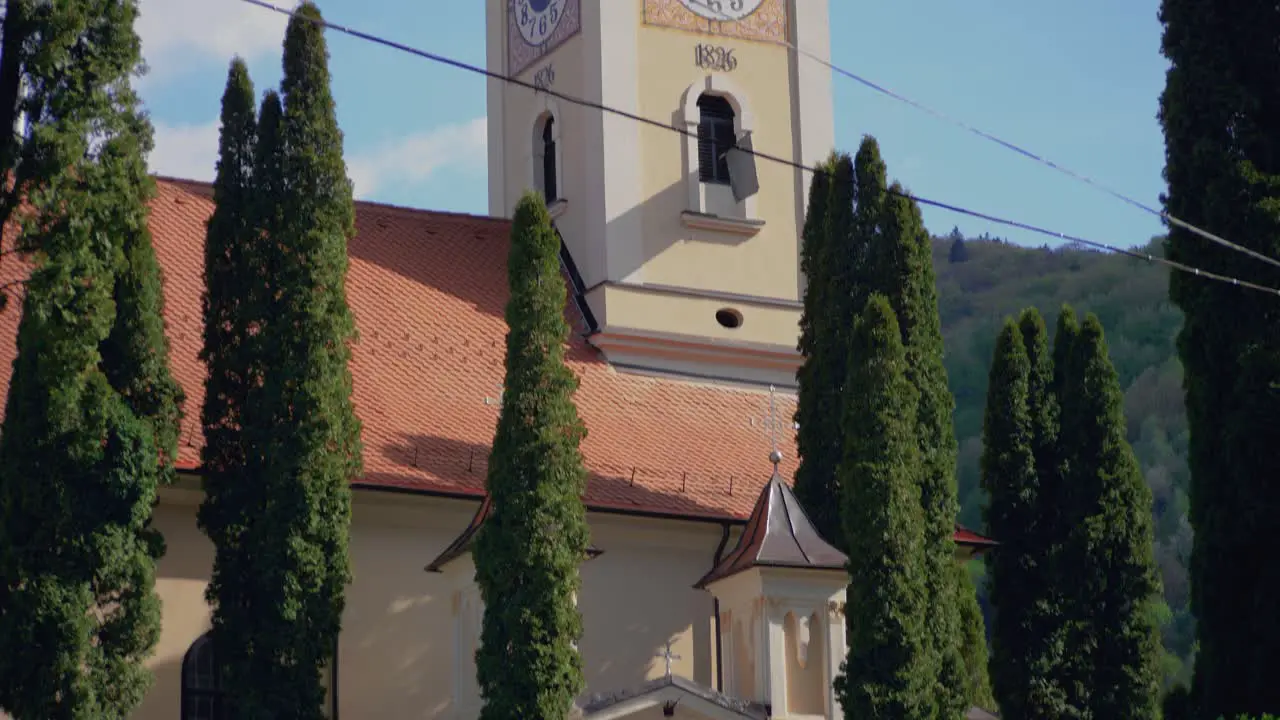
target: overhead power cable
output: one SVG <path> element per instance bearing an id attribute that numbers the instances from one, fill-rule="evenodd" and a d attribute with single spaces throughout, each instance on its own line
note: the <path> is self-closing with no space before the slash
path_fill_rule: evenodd
<path id="1" fill-rule="evenodd" d="M 833 64 L 830 60 L 823 58 L 788 41 L 761 39 L 760 42 L 787 48 L 822 65 L 834 72 L 886 96 L 917 109 L 1014 152 L 1096 189 L 1159 218 L 1167 224 L 1174 225 L 1234 251 L 1239 252 L 1280 268 L 1280 260 L 1230 241 L 1146 204 L 1020 146 L 977 128 L 891 90 L 866 78 Z M 718 16 L 724 21 L 734 19 L 710 4 L 709 0 L 690 0 L 695 4 Z"/>
<path id="2" fill-rule="evenodd" d="M 697 134 L 686 129 L 567 94 L 435 53 L 410 46 L 328 21 L 298 15 L 292 11 L 262 0 L 241 0 L 248 3 L 288 16 L 305 20 L 325 28 L 439 63 L 548 95 L 572 104 L 623 117 L 636 122 L 676 133 L 697 140 Z M 1162 265 L 1200 277 L 1279 296 L 1280 289 L 1207 271 L 1156 255 L 1118 247 L 1072 235 L 930 199 L 913 194 L 889 189 L 890 194 L 910 199 L 920 204 L 1073 243 Z M 815 175 L 826 171 L 808 166 L 789 159 L 754 150 L 738 149 L 743 153 Z"/>

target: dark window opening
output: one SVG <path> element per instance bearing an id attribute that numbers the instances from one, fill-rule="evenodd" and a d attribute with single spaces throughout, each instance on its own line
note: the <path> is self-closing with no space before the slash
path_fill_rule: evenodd
<path id="1" fill-rule="evenodd" d="M 701 182 L 726 185 L 730 183 L 727 159 L 727 152 L 736 146 L 735 113 L 729 102 L 723 96 L 703 94 L 697 101 L 700 112 L 698 131 L 699 178 Z"/>
<path id="2" fill-rule="evenodd" d="M 548 117 L 543 127 L 542 140 L 543 144 L 542 153 L 542 164 L 544 196 L 548 205 L 558 199 L 556 156 L 556 143 L 554 139 L 554 118 Z"/>
<path id="3" fill-rule="evenodd" d="M 728 329 L 735 329 L 741 326 L 743 322 L 743 316 L 739 311 L 729 308 L 719 310 L 715 314 L 715 318 L 720 325 Z"/>
<path id="4" fill-rule="evenodd" d="M 184 657 L 182 665 L 182 686 L 181 693 L 182 709 L 181 716 L 182 720 L 229 720 L 230 715 L 226 707 L 226 694 L 222 687 L 222 682 L 212 641 L 207 634 L 195 641 Z"/>

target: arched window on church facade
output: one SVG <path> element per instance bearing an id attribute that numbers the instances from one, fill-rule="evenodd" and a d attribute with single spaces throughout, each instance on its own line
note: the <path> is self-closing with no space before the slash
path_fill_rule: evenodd
<path id="1" fill-rule="evenodd" d="M 548 116 L 544 124 L 542 136 L 543 144 L 543 156 L 542 167 L 544 191 L 546 202 L 551 203 L 558 199 L 556 156 L 556 144 L 554 132 L 555 117 Z"/>
<path id="2" fill-rule="evenodd" d="M 225 708 L 225 691 L 223 690 L 214 647 L 209 635 L 205 634 L 196 640 L 191 646 L 184 657 L 182 665 L 182 720 L 230 720 Z"/>
<path id="3" fill-rule="evenodd" d="M 699 180 L 704 183 L 726 185 L 730 183 L 726 152 L 736 145 L 735 114 L 733 107 L 725 97 L 716 94 L 704 93 L 696 100 L 700 113 L 698 128 L 698 152 Z"/>
<path id="4" fill-rule="evenodd" d="M 559 133 L 554 113 L 548 112 L 540 116 L 535 126 L 533 155 L 535 160 L 534 177 L 536 189 L 542 193 L 547 204 L 551 205 L 560 199 L 557 140 Z"/>

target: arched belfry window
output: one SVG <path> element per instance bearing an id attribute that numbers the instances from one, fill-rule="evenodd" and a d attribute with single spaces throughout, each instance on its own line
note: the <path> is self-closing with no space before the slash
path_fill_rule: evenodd
<path id="1" fill-rule="evenodd" d="M 549 204 L 558 200 L 555 128 L 555 118 L 549 115 L 543 124 L 541 153 L 542 159 L 542 182 L 545 201 Z"/>
<path id="2" fill-rule="evenodd" d="M 701 182 L 715 184 L 730 184 L 726 152 L 736 145 L 735 114 L 733 107 L 724 96 L 704 93 L 698 99 L 697 103 L 700 113 L 698 128 L 698 152 L 699 178 Z"/>
<path id="3" fill-rule="evenodd" d="M 196 640 L 191 646 L 184 657 L 182 665 L 182 705 L 181 720 L 231 720 L 225 706 L 225 692 L 223 688 L 213 644 L 209 635 L 205 634 Z"/>

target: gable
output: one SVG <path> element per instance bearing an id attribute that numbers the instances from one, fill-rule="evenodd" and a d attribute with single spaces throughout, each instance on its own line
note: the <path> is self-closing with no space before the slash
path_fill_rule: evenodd
<path id="1" fill-rule="evenodd" d="M 670 675 L 647 682 L 640 687 L 605 696 L 593 696 L 579 706 L 583 720 L 657 720 L 668 715 L 663 711 L 669 707 L 674 713 L 669 716 L 698 720 L 766 720 L 770 715 L 763 705 L 731 698 L 679 676 Z"/>

